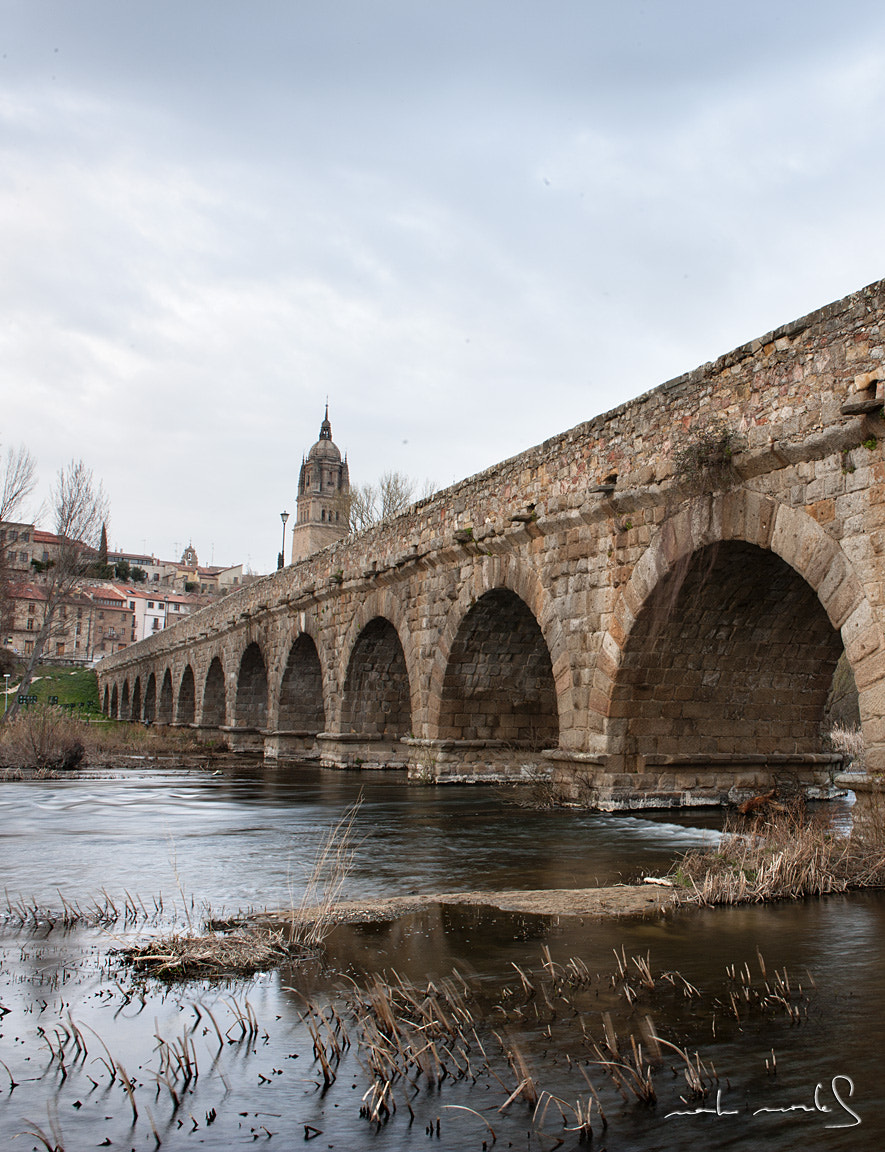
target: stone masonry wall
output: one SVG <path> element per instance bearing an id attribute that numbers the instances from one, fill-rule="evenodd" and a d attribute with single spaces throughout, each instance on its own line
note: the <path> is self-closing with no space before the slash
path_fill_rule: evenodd
<path id="1" fill-rule="evenodd" d="M 327 732 L 344 734 L 341 704 L 349 663 L 362 630 L 379 616 L 394 626 L 402 645 L 411 696 L 410 734 L 417 741 L 439 742 L 444 684 L 453 648 L 463 657 L 464 620 L 478 599 L 498 588 L 518 595 L 538 623 L 549 653 L 559 740 L 546 750 L 558 770 L 603 779 L 608 790 L 654 791 L 648 769 L 661 781 L 660 751 L 642 751 L 637 725 L 644 711 L 629 689 L 643 663 L 640 641 L 655 590 L 683 563 L 706 548 L 734 541 L 771 555 L 808 589 L 821 607 L 824 633 L 815 651 L 837 654 L 844 647 L 858 683 L 863 724 L 872 762 L 885 764 L 885 658 L 882 591 L 885 572 L 885 469 L 881 451 L 885 284 L 878 282 L 446 490 L 391 521 L 233 593 L 208 609 L 102 662 L 99 679 L 120 689 L 170 668 L 175 692 L 188 666 L 194 671 L 198 724 L 209 663 L 217 655 L 224 667 L 227 720 L 233 726 L 240 662 L 249 643 L 258 644 L 268 670 L 267 729 L 277 726 L 280 684 L 296 637 L 309 634 L 320 658 Z M 732 432 L 736 449 L 728 478 L 698 492 L 675 470 L 681 448 L 717 420 Z M 814 764 L 825 752 L 811 714 L 804 722 L 759 738 L 757 754 L 768 767 L 774 755 Z M 701 788 L 701 780 L 728 781 L 693 742 L 698 729 L 682 723 L 679 774 L 665 786 L 675 792 Z M 743 680 L 760 675 L 790 626 L 794 589 L 757 643 L 756 663 L 745 657 Z M 712 725 L 727 702 L 713 691 L 698 722 Z M 741 595 L 751 594 L 765 567 L 748 564 Z M 761 770 L 732 767 L 729 779 L 757 784 Z M 684 635 L 680 660 L 688 669 L 698 638 Z M 785 700 L 801 690 L 788 671 L 779 690 Z"/>

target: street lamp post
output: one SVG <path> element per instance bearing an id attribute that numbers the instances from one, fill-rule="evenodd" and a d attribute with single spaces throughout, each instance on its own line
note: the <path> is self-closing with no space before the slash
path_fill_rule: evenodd
<path id="1" fill-rule="evenodd" d="M 8 703 L 9 687 L 10 673 L 4 674 L 5 686 L 5 703 L 4 714 L 8 709 Z"/>
<path id="2" fill-rule="evenodd" d="M 285 565 L 285 542 L 286 524 L 290 514 L 286 511 L 282 511 L 280 515 L 282 523 L 282 546 L 278 561 L 278 569 L 282 569 Z"/>

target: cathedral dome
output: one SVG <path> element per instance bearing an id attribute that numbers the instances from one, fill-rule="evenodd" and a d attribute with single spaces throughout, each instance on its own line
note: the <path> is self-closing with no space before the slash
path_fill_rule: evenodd
<path id="1" fill-rule="evenodd" d="M 333 463 L 341 463 L 341 452 L 332 440 L 331 424 L 328 417 L 328 406 L 327 404 L 324 418 L 320 427 L 319 440 L 310 448 L 307 460 Z"/>

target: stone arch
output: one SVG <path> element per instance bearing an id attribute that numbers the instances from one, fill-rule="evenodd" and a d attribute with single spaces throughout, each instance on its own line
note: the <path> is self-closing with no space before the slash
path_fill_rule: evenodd
<path id="1" fill-rule="evenodd" d="M 106 683 L 104 691 L 102 711 L 104 715 L 109 716 L 110 714 L 110 690 L 108 685 Z"/>
<path id="2" fill-rule="evenodd" d="M 157 715 L 157 721 L 161 724 L 168 725 L 172 723 L 173 715 L 173 696 L 172 677 L 171 670 L 167 667 L 165 671 L 161 687 Z"/>
<path id="3" fill-rule="evenodd" d="M 353 645 L 344 682 L 340 720 L 342 733 L 352 732 L 370 738 L 398 739 L 410 733 L 412 726 L 412 711 L 409 673 L 405 653 L 398 631 L 387 617 L 375 616 L 362 628 Z"/>
<path id="4" fill-rule="evenodd" d="M 404 606 L 399 597 L 389 589 L 373 591 L 362 600 L 348 628 L 341 647 L 338 665 L 338 684 L 344 683 L 354 648 L 360 635 L 371 621 L 378 617 L 382 617 L 392 624 L 399 638 L 409 674 L 410 683 L 414 684 L 418 677 L 418 657 L 412 643 L 411 630 Z"/>
<path id="5" fill-rule="evenodd" d="M 175 716 L 175 723 L 186 727 L 195 723 L 195 680 L 192 667 L 189 663 L 183 671 L 179 686 Z"/>
<path id="6" fill-rule="evenodd" d="M 155 674 L 152 670 L 148 678 L 144 696 L 143 711 L 144 722 L 148 724 L 152 723 L 156 720 L 157 702 L 156 679 Z"/>
<path id="7" fill-rule="evenodd" d="M 452 607 L 437 645 L 430 675 L 427 737 L 445 739 L 442 728 L 451 729 L 449 722 L 443 723 L 445 682 L 452 664 L 453 649 L 462 640 L 461 631 L 469 612 L 488 593 L 495 591 L 512 594 L 523 604 L 539 629 L 550 665 L 555 690 L 554 715 L 558 715 L 558 728 L 565 738 L 574 741 L 580 738 L 580 733 L 572 733 L 576 705 L 573 669 L 565 636 L 553 599 L 534 570 L 514 556 L 493 557 L 476 566 Z M 473 623 L 479 625 L 478 616 Z"/>
<path id="8" fill-rule="evenodd" d="M 501 741 L 515 748 L 537 750 L 559 746 L 559 723 L 556 692 L 551 659 L 540 625 L 526 604 L 513 590 L 497 588 L 485 592 L 464 614 L 450 648 L 439 703 L 438 735 L 439 739 Z"/>
<path id="9" fill-rule="evenodd" d="M 119 705 L 118 686 L 115 681 L 111 694 L 110 701 L 110 709 L 109 714 L 111 718 L 117 719 L 119 715 Z"/>
<path id="10" fill-rule="evenodd" d="M 219 657 L 215 656 L 212 660 L 208 669 L 204 683 L 201 716 L 201 724 L 205 727 L 220 727 L 224 725 L 226 720 L 226 702 L 224 669 Z"/>
<path id="11" fill-rule="evenodd" d="M 128 678 L 123 681 L 120 708 L 120 719 L 132 719 L 130 707 L 130 691 Z"/>
<path id="12" fill-rule="evenodd" d="M 253 641 L 246 647 L 241 658 L 238 672 L 235 705 L 234 726 L 261 729 L 266 726 L 268 693 L 266 664 L 259 644 Z"/>
<path id="13" fill-rule="evenodd" d="M 807 754 L 822 751 L 820 724 L 833 669 L 843 649 L 861 687 L 864 661 L 883 646 L 881 634 L 855 572 L 839 545 L 810 515 L 755 493 L 741 490 L 692 500 L 665 521 L 634 569 L 601 642 L 592 701 L 613 767 L 633 769 L 693 750 L 700 754 L 727 756 Z M 861 688 L 861 718 L 865 711 Z"/>
<path id="14" fill-rule="evenodd" d="M 323 672 L 315 640 L 308 634 L 302 631 L 291 645 L 280 685 L 277 726 L 279 730 L 315 734 L 325 729 L 325 711 L 323 697 Z"/>
<path id="15" fill-rule="evenodd" d="M 140 676 L 136 676 L 133 688 L 131 719 L 141 722 L 143 718 L 142 691 Z"/>

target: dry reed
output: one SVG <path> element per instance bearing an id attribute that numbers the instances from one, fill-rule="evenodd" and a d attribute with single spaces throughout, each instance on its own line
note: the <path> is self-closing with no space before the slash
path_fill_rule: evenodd
<path id="1" fill-rule="evenodd" d="M 844 892 L 853 889 L 885 886 L 885 835 L 883 829 L 865 828 L 843 836 L 832 831 L 824 822 L 790 811 L 774 813 L 763 823 L 758 821 L 743 829 L 732 826 L 715 848 L 688 852 L 669 873 L 678 887 L 681 901 L 710 905 L 760 902 Z"/>
<path id="2" fill-rule="evenodd" d="M 136 968 L 164 978 L 197 978 L 209 975 L 246 975 L 272 968 L 292 958 L 291 950 L 282 932 L 275 932 L 265 928 L 256 928 L 251 930 L 221 934 L 211 933 L 204 935 L 174 934 L 142 944 L 133 945 L 121 950 L 120 954 Z"/>
<path id="3" fill-rule="evenodd" d="M 288 932 L 289 944 L 309 951 L 320 947 L 334 924 L 336 907 L 346 882 L 352 871 L 355 858 L 354 829 L 362 802 L 361 795 L 329 830 L 321 842 L 299 903 L 291 908 Z"/>

